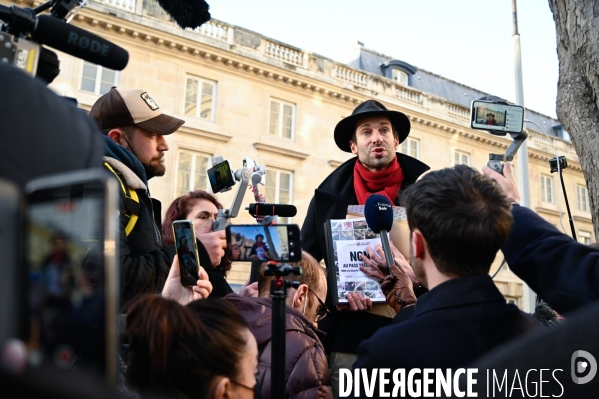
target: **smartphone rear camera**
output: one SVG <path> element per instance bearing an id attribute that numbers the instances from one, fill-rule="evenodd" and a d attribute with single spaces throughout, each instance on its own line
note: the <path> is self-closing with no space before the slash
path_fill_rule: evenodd
<path id="1" fill-rule="evenodd" d="M 295 247 L 295 242 L 293 241 L 289 241 L 289 247 L 291 248 Z"/>

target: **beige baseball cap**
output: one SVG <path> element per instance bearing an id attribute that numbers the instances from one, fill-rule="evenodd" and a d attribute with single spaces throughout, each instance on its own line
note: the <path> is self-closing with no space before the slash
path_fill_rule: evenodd
<path id="1" fill-rule="evenodd" d="M 110 91 L 99 98 L 92 107 L 89 115 L 94 118 L 102 130 L 133 125 L 137 126 L 153 133 L 164 135 L 172 134 L 184 124 L 183 120 L 174 117 L 161 112 L 158 105 L 147 92 L 140 89 L 112 87 Z"/>

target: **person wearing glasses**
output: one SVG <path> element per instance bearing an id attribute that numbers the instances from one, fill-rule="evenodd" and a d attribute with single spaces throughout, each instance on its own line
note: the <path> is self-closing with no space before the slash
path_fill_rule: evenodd
<path id="1" fill-rule="evenodd" d="M 325 399 L 333 397 L 330 385 L 328 361 L 321 340 L 322 333 L 317 329 L 319 324 L 330 312 L 324 303 L 327 292 L 327 284 L 325 272 L 316 260 L 306 252 L 302 252 L 302 261 L 292 265 L 303 267 L 301 276 L 285 276 L 286 280 L 300 282 L 299 288 L 289 288 L 286 311 L 287 322 L 286 339 L 286 377 L 287 375 L 285 398 L 299 397 Z M 271 332 L 272 302 L 270 298 L 270 283 L 273 278 L 264 274 L 266 264 L 263 264 L 259 274 L 258 287 L 259 298 L 244 297 L 234 294 L 229 295 L 224 298 L 236 306 L 248 323 L 257 341 L 259 354 L 257 381 L 261 388 L 262 398 L 266 399 L 271 398 Z"/>

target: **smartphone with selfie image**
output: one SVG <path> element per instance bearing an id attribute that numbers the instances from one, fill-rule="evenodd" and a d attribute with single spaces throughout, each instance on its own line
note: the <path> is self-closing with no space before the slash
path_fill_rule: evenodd
<path id="1" fill-rule="evenodd" d="M 217 193 L 228 190 L 231 187 L 235 185 L 235 183 L 230 167 L 229 162 L 226 160 L 217 164 L 212 168 L 208 169 L 207 173 L 211 186 L 213 193 Z"/>
<path id="2" fill-rule="evenodd" d="M 473 129 L 486 130 L 498 135 L 504 135 L 507 133 L 521 133 L 523 129 L 524 115 L 524 107 L 512 104 L 501 104 L 488 101 L 476 100 L 471 103 L 471 126 Z"/>
<path id="3" fill-rule="evenodd" d="M 28 362 L 31 367 L 47 367 L 57 369 L 73 375 L 79 371 L 101 374 L 109 382 L 115 382 L 117 374 L 118 337 L 117 319 L 119 303 L 118 236 L 118 209 L 119 191 L 118 182 L 103 169 L 73 172 L 31 180 L 26 189 L 25 224 L 25 251 L 26 287 L 24 291 L 25 311 L 22 316 L 24 329 L 22 336 L 28 347 Z"/>
<path id="4" fill-rule="evenodd" d="M 179 220 L 174 222 L 173 223 L 173 232 L 175 241 L 175 245 L 179 264 L 181 284 L 187 287 L 195 286 L 198 280 L 199 266 L 200 265 L 197 246 L 196 237 L 192 220 Z"/>
<path id="5" fill-rule="evenodd" d="M 226 227 L 227 249 L 229 258 L 233 261 L 242 261 L 246 262 L 257 261 L 265 261 L 272 260 L 280 262 L 297 262 L 301 260 L 301 251 L 300 230 L 298 225 L 294 224 L 280 224 L 267 226 L 255 224 L 248 225 L 230 225 Z"/>

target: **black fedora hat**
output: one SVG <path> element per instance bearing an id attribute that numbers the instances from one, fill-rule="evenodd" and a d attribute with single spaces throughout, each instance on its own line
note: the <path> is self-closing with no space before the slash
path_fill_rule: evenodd
<path id="1" fill-rule="evenodd" d="M 355 131 L 357 122 L 362 118 L 379 115 L 387 117 L 390 121 L 394 129 L 398 133 L 399 143 L 403 142 L 409 134 L 411 126 L 409 118 L 401 112 L 388 110 L 384 105 L 377 101 L 373 100 L 367 100 L 354 109 L 351 115 L 341 120 L 336 126 L 334 132 L 334 138 L 337 145 L 340 149 L 346 152 L 352 152 L 349 143 Z"/>

